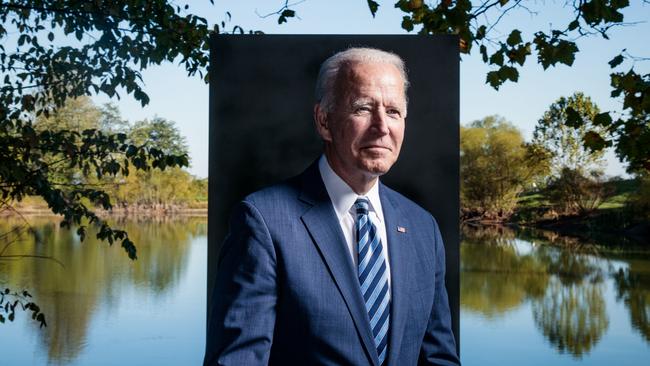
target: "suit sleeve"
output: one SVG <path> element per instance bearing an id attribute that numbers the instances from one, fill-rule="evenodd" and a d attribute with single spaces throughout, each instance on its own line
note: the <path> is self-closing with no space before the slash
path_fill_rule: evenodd
<path id="1" fill-rule="evenodd" d="M 442 366 L 461 365 L 456 350 L 456 345 L 453 333 L 451 327 L 451 316 L 449 306 L 448 297 L 445 285 L 445 251 L 440 231 L 436 222 L 432 217 L 434 232 L 435 287 L 434 292 L 434 298 L 429 320 L 420 352 L 418 365 L 437 365 Z"/>
<path id="2" fill-rule="evenodd" d="M 276 257 L 272 240 L 263 218 L 257 209 L 250 202 L 242 202 L 236 206 L 231 218 L 229 232 L 221 248 L 211 307 L 208 318 L 208 333 L 204 365 L 266 365 L 268 362 L 275 323 L 275 312 L 277 296 Z"/>

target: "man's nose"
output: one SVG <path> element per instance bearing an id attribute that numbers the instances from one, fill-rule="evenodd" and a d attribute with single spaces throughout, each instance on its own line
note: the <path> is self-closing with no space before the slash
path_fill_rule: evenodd
<path id="1" fill-rule="evenodd" d="M 373 114 L 372 126 L 381 136 L 389 134 L 388 121 L 388 117 L 385 110 L 379 107 Z"/>

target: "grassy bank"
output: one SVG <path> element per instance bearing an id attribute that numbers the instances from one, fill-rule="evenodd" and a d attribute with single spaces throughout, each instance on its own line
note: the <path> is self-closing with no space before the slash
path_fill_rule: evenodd
<path id="1" fill-rule="evenodd" d="M 607 241 L 625 241 L 630 240 L 638 244 L 650 245 L 650 213 L 645 209 L 632 205 L 630 201 L 639 188 L 639 182 L 635 180 L 616 180 L 605 183 L 605 189 L 608 193 L 607 197 L 592 211 L 587 213 L 570 215 L 562 215 L 555 212 L 553 206 L 546 198 L 545 192 L 530 192 L 521 196 L 515 213 L 509 221 L 514 224 L 550 230 L 566 235 L 571 235 L 586 238 L 598 238 Z"/>

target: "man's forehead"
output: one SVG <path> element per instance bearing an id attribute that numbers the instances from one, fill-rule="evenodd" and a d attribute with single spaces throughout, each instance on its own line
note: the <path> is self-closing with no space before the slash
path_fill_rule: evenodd
<path id="1" fill-rule="evenodd" d="M 368 61 L 351 61 L 342 65 L 339 74 L 350 78 L 359 78 L 368 74 L 383 73 L 392 71 L 399 75 L 400 79 L 403 79 L 398 67 L 388 62 Z"/>

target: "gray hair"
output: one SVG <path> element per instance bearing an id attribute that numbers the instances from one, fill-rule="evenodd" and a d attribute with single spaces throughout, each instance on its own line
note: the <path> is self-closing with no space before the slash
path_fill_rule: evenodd
<path id="1" fill-rule="evenodd" d="M 406 93 L 409 83 L 404 62 L 399 56 L 391 52 L 380 50 L 375 48 L 359 47 L 353 47 L 335 54 L 324 61 L 320 68 L 316 82 L 315 95 L 315 100 L 326 113 L 332 112 L 336 98 L 336 87 L 335 82 L 338 73 L 343 66 L 353 63 L 384 63 L 394 65 L 399 71 L 404 82 L 404 97 L 407 102 Z"/>

